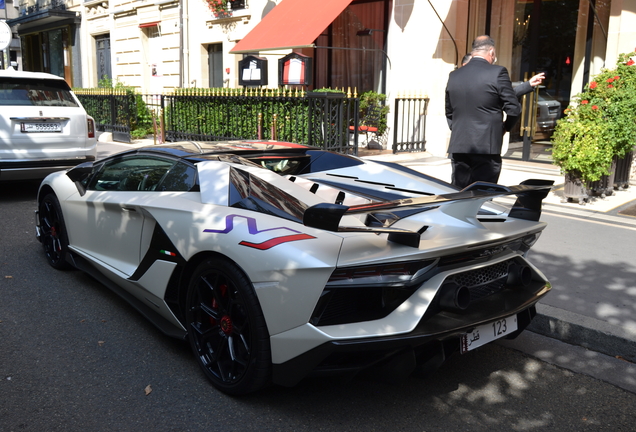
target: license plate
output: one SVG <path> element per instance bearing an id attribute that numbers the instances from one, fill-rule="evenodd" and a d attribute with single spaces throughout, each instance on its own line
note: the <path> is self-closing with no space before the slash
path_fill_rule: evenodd
<path id="1" fill-rule="evenodd" d="M 21 125 L 21 132 L 26 133 L 49 132 L 61 132 L 62 128 L 61 123 L 52 122 L 40 123 L 26 123 L 22 122 Z"/>
<path id="2" fill-rule="evenodd" d="M 472 331 L 462 335 L 460 342 L 460 349 L 462 354 L 477 348 L 495 340 L 503 337 L 516 331 L 518 327 L 516 314 L 490 323 L 475 327 Z"/>

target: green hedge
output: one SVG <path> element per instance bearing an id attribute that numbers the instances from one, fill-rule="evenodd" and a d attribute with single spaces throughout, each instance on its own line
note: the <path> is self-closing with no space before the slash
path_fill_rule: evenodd
<path id="1" fill-rule="evenodd" d="M 308 103 L 301 92 L 269 90 L 246 91 L 242 89 L 180 89 L 172 95 L 165 97 L 165 106 L 164 111 L 166 130 L 187 134 L 212 136 L 218 139 L 258 139 L 259 115 L 263 139 L 272 139 L 272 127 L 276 116 L 276 139 L 301 143 L 307 141 Z"/>

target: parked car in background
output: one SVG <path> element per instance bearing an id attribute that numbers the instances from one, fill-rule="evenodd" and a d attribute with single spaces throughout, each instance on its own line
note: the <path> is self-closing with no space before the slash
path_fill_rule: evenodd
<path id="1" fill-rule="evenodd" d="M 536 316 L 535 304 L 552 289 L 543 274 L 527 260 L 527 254 L 547 224 L 539 221 L 542 199 L 547 196 L 552 182 L 533 180 L 511 187 L 479 182 L 459 191 L 450 184 L 394 163 L 374 162 L 302 145 L 267 141 L 263 142 L 175 143 L 135 149 L 47 176 L 39 187 L 36 231 L 50 265 L 58 270 L 72 266 L 83 270 L 113 289 L 168 335 L 189 340 L 196 359 L 207 378 L 221 391 L 237 395 L 255 391 L 271 383 L 292 387 L 307 375 L 352 374 L 374 367 L 382 375 L 403 378 L 414 372 L 423 376 L 435 371 L 453 351 L 467 352 L 496 339 L 517 336 Z M 518 199 L 512 207 L 490 201 L 502 195 L 518 195 Z"/>
<path id="2" fill-rule="evenodd" d="M 83 162 L 95 160 L 97 143 L 94 119 L 88 115 L 64 79 L 52 74 L 9 70 L 0 70 L 0 181 L 43 178 L 50 173 L 72 167 Z"/>
<path id="3" fill-rule="evenodd" d="M 538 94 L 535 135 L 543 134 L 545 138 L 549 138 L 555 129 L 557 121 L 561 116 L 562 107 L 560 102 L 551 96 L 544 87 L 540 87 Z"/>
<path id="4" fill-rule="evenodd" d="M 536 104 L 536 114 L 535 133 L 532 139 L 547 139 L 550 137 L 556 126 L 557 121 L 561 116 L 562 108 L 560 102 L 550 95 L 545 87 L 546 86 L 539 86 L 538 96 Z M 511 132 L 512 137 L 520 135 L 520 125 L 521 121 L 516 123 Z M 523 82 L 512 82 L 513 88 L 521 84 Z"/>

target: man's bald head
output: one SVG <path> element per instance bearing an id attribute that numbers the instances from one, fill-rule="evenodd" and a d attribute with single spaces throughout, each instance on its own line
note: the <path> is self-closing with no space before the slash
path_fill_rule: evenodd
<path id="1" fill-rule="evenodd" d="M 496 58 L 495 42 L 489 35 L 483 35 L 479 36 L 473 41 L 471 55 L 474 57 L 481 57 L 493 64 Z"/>

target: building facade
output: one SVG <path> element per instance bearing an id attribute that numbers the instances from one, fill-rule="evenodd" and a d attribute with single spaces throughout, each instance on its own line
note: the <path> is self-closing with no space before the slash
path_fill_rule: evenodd
<path id="1" fill-rule="evenodd" d="M 19 39 L 19 49 L 16 49 L 15 60 L 19 68 L 28 71 L 40 71 L 52 73 L 65 78 L 70 86 L 82 86 L 82 76 L 81 72 L 82 58 L 80 30 L 82 2 L 71 0 L 22 0 L 11 4 L 13 18 L 8 18 L 7 23 Z"/>
<path id="2" fill-rule="evenodd" d="M 0 68 L 5 69 L 9 67 L 19 68 L 22 61 L 22 57 L 20 40 L 16 32 L 9 27 L 11 34 L 11 38 L 7 47 L 0 57 Z M 3 20 L 5 23 L 19 16 L 19 13 L 13 1 L 5 1 L 3 4 L 4 7 L 0 7 L 0 20 Z"/>
<path id="3" fill-rule="evenodd" d="M 310 85 L 300 87 L 309 90 L 327 87 L 386 93 L 390 107 L 398 95 L 427 95 L 430 99 L 426 115 L 426 150 L 434 155 L 445 156 L 450 133 L 444 115 L 444 93 L 448 74 L 455 69 L 476 35 L 489 34 L 496 40 L 498 62 L 509 70 L 512 81 L 522 81 L 536 72 L 546 72 L 543 103 L 562 111 L 577 92 L 604 66 L 612 67 L 619 53 L 633 51 L 636 46 L 636 0 L 322 0 L 108 0 L 23 0 L 17 6 L 18 16 L 8 21 L 21 41 L 22 67 L 27 70 L 41 70 L 64 76 L 73 86 L 96 87 L 103 79 L 135 87 L 144 93 L 168 92 L 177 87 L 238 87 L 247 71 L 239 70 L 239 64 L 247 55 L 267 60 L 266 87 L 279 87 L 278 59 L 294 51 L 311 60 Z M 549 142 L 549 130 L 546 136 L 532 137 L 532 142 L 519 142 L 519 137 L 511 136 L 510 157 L 539 160 Z"/>

